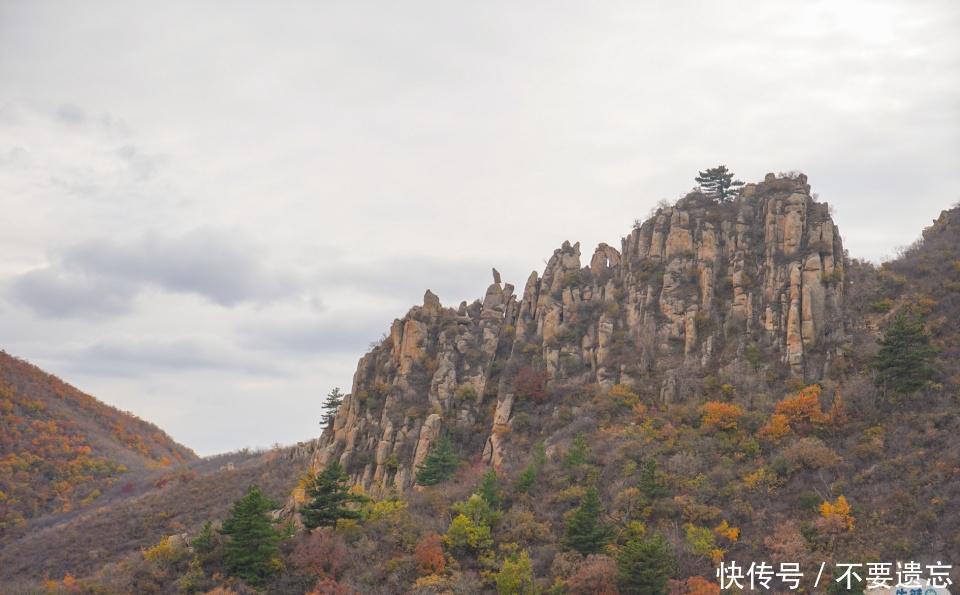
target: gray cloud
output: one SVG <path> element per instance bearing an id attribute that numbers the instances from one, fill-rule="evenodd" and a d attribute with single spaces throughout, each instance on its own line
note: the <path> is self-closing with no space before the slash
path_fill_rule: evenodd
<path id="1" fill-rule="evenodd" d="M 227 308 L 246 302 L 268 302 L 297 295 L 301 284 L 294 275 L 271 267 L 256 246 L 237 233 L 208 229 L 197 229 L 179 236 L 167 236 L 151 233 L 131 242 L 92 240 L 70 247 L 56 257 L 53 264 L 21 274 L 11 281 L 11 294 L 16 300 L 40 314 L 56 316 L 81 316 L 89 314 L 117 314 L 130 311 L 133 300 L 142 289 L 152 286 L 166 291 L 194 294 Z"/>
<path id="2" fill-rule="evenodd" d="M 155 340 L 116 340 L 100 342 L 57 353 L 56 357 L 66 367 L 78 373 L 114 376 L 134 376 L 144 374 L 159 374 L 175 372 L 200 371 L 233 372 L 261 376 L 280 376 L 283 372 L 281 367 L 259 358 L 234 354 L 222 345 L 205 345 L 195 340 L 184 339 L 172 340 L 159 339 Z"/>
<path id="3" fill-rule="evenodd" d="M 62 123 L 73 126 L 84 124 L 87 120 L 87 113 L 78 106 L 68 103 L 60 105 L 56 111 L 56 118 Z"/>
<path id="4" fill-rule="evenodd" d="M 340 353 L 359 354 L 366 350 L 370 343 L 379 340 L 383 333 L 389 329 L 390 320 L 387 315 L 362 317 L 356 316 L 347 319 L 303 320 L 298 321 L 262 322 L 245 325 L 240 329 L 241 345 L 250 349 L 268 352 L 283 351 L 304 354 Z"/>
<path id="5" fill-rule="evenodd" d="M 27 272 L 15 278 L 11 283 L 9 289 L 11 296 L 17 301 L 44 316 L 57 317 L 87 316 L 98 317 L 121 314 L 131 311 L 131 302 L 135 293 L 134 288 L 125 282 L 88 276 L 82 273 L 71 272 L 50 268 L 44 268 Z"/>

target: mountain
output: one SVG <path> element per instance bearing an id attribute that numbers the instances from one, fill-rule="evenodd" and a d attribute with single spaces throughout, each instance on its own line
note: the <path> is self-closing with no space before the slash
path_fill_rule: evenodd
<path id="1" fill-rule="evenodd" d="M 34 366 L 5 352 L 0 352 L 0 466 L 0 536 L 17 529 L 31 519 L 53 512 L 66 512 L 91 505 L 111 489 L 118 489 L 127 478 L 140 472 L 183 464 L 198 458 L 191 450 L 175 442 L 157 427 L 130 414 L 106 405 Z"/>
<path id="2" fill-rule="evenodd" d="M 358 483 L 377 494 L 411 488 L 416 470 L 440 431 L 453 432 L 464 456 L 509 469 L 519 464 L 526 449 L 517 447 L 514 429 L 519 424 L 543 435 L 581 425 L 573 409 L 582 409 L 583 392 L 604 393 L 624 385 L 654 406 L 688 403 L 703 394 L 772 395 L 784 382 L 813 383 L 838 374 L 848 337 L 844 312 L 844 250 L 827 205 L 813 201 L 805 176 L 778 178 L 771 173 L 762 183 L 745 185 L 737 201 L 720 204 L 702 193 L 693 193 L 634 228 L 621 242 L 621 250 L 600 243 L 586 267 L 581 267 L 579 244 L 564 243 L 549 260 L 542 275 L 532 272 L 519 296 L 496 273 L 482 300 L 445 309 L 432 293 L 392 325 L 388 338 L 360 360 L 351 392 L 321 442 L 316 467 L 337 459 Z"/>
<path id="3" fill-rule="evenodd" d="M 482 299 L 448 308 L 429 290 L 359 362 L 349 391 L 318 440 L 249 464 L 244 480 L 262 484 L 273 498 L 290 494 L 278 519 L 296 524 L 309 501 L 298 473 L 342 470 L 359 501 L 331 527 L 298 531 L 258 573 L 242 577 L 221 541 L 199 531 L 202 520 L 222 523 L 242 489 L 212 462 L 188 462 L 199 478 L 102 506 L 84 517 L 55 519 L 4 546 L 0 561 L 11 579 L 57 578 L 48 588 L 116 592 L 253 592 L 251 584 L 274 593 L 720 593 L 715 574 L 719 563 L 799 563 L 810 592 L 836 592 L 841 563 L 916 561 L 925 565 L 960 560 L 960 339 L 955 321 L 960 313 L 960 206 L 942 213 L 915 244 L 880 266 L 848 257 L 828 205 L 817 201 L 804 174 L 767 175 L 762 182 L 744 185 L 731 201 L 697 190 L 635 225 L 616 247 L 601 243 L 583 263 L 579 243 L 564 242 L 518 292 L 496 272 Z M 96 551 L 91 534 L 101 534 L 109 552 L 81 557 L 71 551 Z M 812 586 L 822 562 L 830 589 Z M 46 569 L 30 566 L 41 557 Z"/>

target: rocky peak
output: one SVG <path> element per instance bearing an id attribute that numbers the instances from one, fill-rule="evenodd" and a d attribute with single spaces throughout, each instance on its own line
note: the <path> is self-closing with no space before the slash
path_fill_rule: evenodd
<path id="1" fill-rule="evenodd" d="M 719 204 L 696 191 L 657 213 L 622 238 L 620 251 L 602 242 L 593 253 L 588 267 L 581 267 L 579 243 L 564 242 L 550 257 L 541 276 L 532 271 L 519 298 L 496 270 L 481 302 L 444 310 L 438 297 L 427 290 L 423 304 L 392 324 L 389 338 L 361 358 L 352 385 L 331 429 L 321 436 L 314 465 L 321 467 L 335 458 L 347 468 L 354 481 L 377 494 L 412 487 L 417 466 L 441 431 L 452 433 L 463 452 L 498 466 L 510 463 L 505 440 L 512 426 L 517 395 L 513 380 L 524 369 L 543 371 L 548 387 L 611 387 L 617 383 L 646 387 L 668 402 L 691 398 L 705 375 L 729 376 L 762 385 L 764 376 L 745 353 L 764 353 L 765 372 L 815 380 L 826 374 L 844 338 L 842 242 L 825 204 L 814 201 L 805 175 L 781 178 L 769 173 L 763 182 L 745 185 L 735 201 Z"/>

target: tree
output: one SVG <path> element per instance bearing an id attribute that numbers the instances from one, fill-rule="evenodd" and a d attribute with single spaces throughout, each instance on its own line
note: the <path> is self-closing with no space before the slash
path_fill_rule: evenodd
<path id="1" fill-rule="evenodd" d="M 876 386 L 897 396 L 905 396 L 916 392 L 935 376 L 936 372 L 931 363 L 936 351 L 930 344 L 929 337 L 925 331 L 921 318 L 901 311 L 896 316 L 884 335 L 879 341 L 880 349 L 874 358 L 872 364 L 877 373 L 875 380 Z"/>
<path id="2" fill-rule="evenodd" d="M 435 574 L 441 574 L 444 570 L 446 566 L 446 558 L 443 550 L 441 537 L 435 533 L 431 533 L 420 540 L 415 547 L 414 556 L 418 572 L 421 576 Z"/>
<path id="3" fill-rule="evenodd" d="M 254 585 L 259 585 L 282 568 L 282 561 L 279 555 L 280 532 L 274 527 L 274 522 L 269 515 L 272 510 L 279 508 L 279 504 L 269 499 L 254 485 L 249 488 L 245 495 L 233 504 L 230 517 L 222 524 L 221 533 L 229 536 L 224 545 L 224 560 L 228 568 L 233 574 Z"/>
<path id="4" fill-rule="evenodd" d="M 477 492 L 487 503 L 491 508 L 499 508 L 501 504 L 500 486 L 496 471 L 490 468 L 484 476 L 482 482 L 478 488 Z"/>
<path id="5" fill-rule="evenodd" d="M 522 551 L 519 555 L 503 560 L 500 570 L 495 579 L 498 595 L 533 595 L 536 591 L 531 559 L 526 551 Z"/>
<path id="6" fill-rule="evenodd" d="M 642 465 L 640 471 L 640 477 L 638 483 L 638 487 L 645 496 L 651 499 L 656 499 L 667 495 L 667 490 L 657 477 L 657 462 L 653 459 L 647 459 Z"/>
<path id="7" fill-rule="evenodd" d="M 612 528 L 603 522 L 601 518 L 603 511 L 598 492 L 595 487 L 590 487 L 586 491 L 578 507 L 567 517 L 563 544 L 585 555 L 599 553 L 610 540 L 613 533 Z"/>
<path id="8" fill-rule="evenodd" d="M 329 429 L 333 427 L 333 423 L 338 409 L 342 403 L 344 396 L 338 387 L 331 390 L 323 404 L 324 411 L 321 423 L 325 429 Z"/>
<path id="9" fill-rule="evenodd" d="M 619 572 L 618 577 L 621 588 L 625 593 L 638 593 L 659 594 L 666 593 L 667 581 L 676 570 L 677 566 L 675 557 L 663 536 L 658 534 L 648 539 L 638 537 L 630 540 L 618 550 L 617 560 Z"/>
<path id="10" fill-rule="evenodd" d="M 446 435 L 442 435 L 434 444 L 422 463 L 418 468 L 416 480 L 419 485 L 430 486 L 438 484 L 449 479 L 460 465 L 460 461 L 453 449 L 451 442 Z"/>
<path id="11" fill-rule="evenodd" d="M 360 517 L 360 511 L 347 507 L 351 503 L 363 504 L 367 499 L 363 496 L 351 493 L 348 476 L 339 463 L 335 461 L 313 478 L 306 488 L 306 493 L 311 502 L 302 507 L 300 512 L 305 526 L 310 529 L 323 526 L 335 526 L 338 519 L 344 518 L 351 519 L 356 519 Z"/>
<path id="12" fill-rule="evenodd" d="M 701 191 L 721 202 L 726 202 L 732 198 L 740 186 L 743 186 L 743 182 L 738 180 L 734 180 L 734 174 L 728 170 L 725 165 L 720 165 L 716 167 L 707 169 L 706 171 L 700 171 L 695 180 L 699 185 Z"/>
<path id="13" fill-rule="evenodd" d="M 617 565 L 613 559 L 604 555 L 589 555 L 579 566 L 574 574 L 566 580 L 565 585 L 568 593 L 572 595 L 619 595 L 620 591 L 617 587 Z"/>
<path id="14" fill-rule="evenodd" d="M 582 433 L 578 433 L 574 438 L 570 449 L 567 453 L 564 462 L 566 467 L 571 468 L 588 463 L 590 453 L 590 449 L 585 437 Z"/>

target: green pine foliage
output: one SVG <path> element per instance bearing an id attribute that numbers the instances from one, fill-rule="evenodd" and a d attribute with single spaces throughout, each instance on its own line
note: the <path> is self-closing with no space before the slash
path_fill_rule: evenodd
<path id="1" fill-rule="evenodd" d="M 740 186 L 743 186 L 743 182 L 738 180 L 734 180 L 734 174 L 728 170 L 724 164 L 713 168 L 709 168 L 705 171 L 700 171 L 698 176 L 695 179 L 703 193 L 716 199 L 721 202 L 726 202 L 732 199 Z"/>
<path id="2" fill-rule="evenodd" d="M 676 559 L 670 547 L 662 535 L 657 534 L 650 538 L 636 537 L 630 540 L 620 548 L 617 555 L 618 581 L 623 593 L 645 593 L 653 595 L 665 593 L 668 579 L 676 572 L 677 566 Z"/>
<path id="3" fill-rule="evenodd" d="M 335 526 L 338 519 L 344 518 L 351 519 L 360 519 L 360 511 L 350 507 L 351 504 L 363 504 L 367 499 L 360 495 L 351 493 L 349 479 L 346 473 L 338 462 L 334 462 L 314 477 L 305 490 L 310 501 L 302 507 L 300 513 L 305 526 L 311 529 L 324 526 Z"/>
<path id="4" fill-rule="evenodd" d="M 936 353 L 926 332 L 921 318 L 901 311 L 896 316 L 884 335 L 879 341 L 880 349 L 873 361 L 873 367 L 876 372 L 875 382 L 877 387 L 896 396 L 905 396 L 913 393 L 922 388 L 935 377 L 936 372 L 932 365 L 932 360 Z"/>
<path id="5" fill-rule="evenodd" d="M 254 585 L 259 585 L 279 571 L 283 565 L 280 555 L 279 545 L 281 540 L 281 535 L 270 515 L 271 511 L 279 508 L 279 504 L 266 497 L 257 486 L 251 486 L 243 497 L 233 504 L 230 517 L 224 522 L 220 532 L 228 537 L 224 545 L 224 561 L 232 574 Z"/>
<path id="6" fill-rule="evenodd" d="M 451 478 L 459 466 L 460 461 L 453 449 L 451 442 L 446 435 L 442 435 L 436 441 L 422 463 L 418 468 L 416 479 L 417 483 L 424 486 L 430 486 L 439 484 Z"/>
<path id="7" fill-rule="evenodd" d="M 338 409 L 342 403 L 344 395 L 337 386 L 327 395 L 327 397 L 323 404 L 324 412 L 321 423 L 324 428 L 328 429 L 332 428 L 335 417 Z"/>
<path id="8" fill-rule="evenodd" d="M 567 518 L 563 542 L 566 546 L 579 552 L 584 555 L 600 553 L 613 536 L 613 529 L 602 521 L 603 510 L 598 491 L 595 487 L 589 487 L 584 495 L 579 506 Z"/>
<path id="9" fill-rule="evenodd" d="M 492 508 L 497 509 L 501 506 L 502 502 L 500 491 L 500 484 L 495 470 L 490 469 L 484 476 L 477 492 L 487 503 Z"/>
<path id="10" fill-rule="evenodd" d="M 529 464 L 525 467 L 518 477 L 514 486 L 517 493 L 521 494 L 529 492 L 535 484 L 539 476 L 541 470 L 546 461 L 545 447 L 544 443 L 540 442 L 535 445 L 534 450 L 533 458 Z"/>
<path id="11" fill-rule="evenodd" d="M 657 465 L 656 461 L 652 459 L 648 459 L 641 465 L 638 487 L 645 496 L 650 499 L 655 499 L 663 497 L 667 495 L 667 490 L 657 477 Z"/>
<path id="12" fill-rule="evenodd" d="M 589 461 L 590 453 L 590 449 L 585 437 L 582 433 L 578 433 L 574 439 L 571 447 L 567 454 L 564 462 L 566 467 L 573 468 L 585 464 Z"/>

